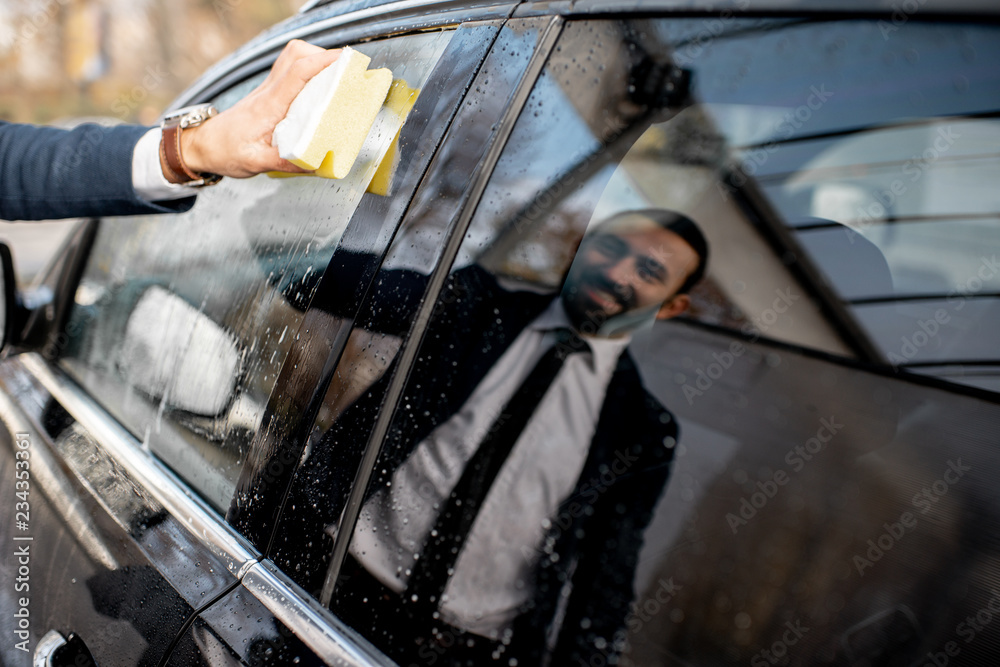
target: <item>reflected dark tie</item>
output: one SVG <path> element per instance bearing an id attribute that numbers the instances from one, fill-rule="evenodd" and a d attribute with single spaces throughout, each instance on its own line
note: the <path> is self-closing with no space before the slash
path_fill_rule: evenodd
<path id="1" fill-rule="evenodd" d="M 466 466 L 461 477 L 448 498 L 433 527 L 420 559 L 416 562 L 407 589 L 408 601 L 421 611 L 414 618 L 430 620 L 430 613 L 437 608 L 459 554 L 477 515 L 497 475 L 540 402 L 570 354 L 589 350 L 587 343 L 569 329 L 557 329 L 557 342 L 542 356 L 497 417 Z"/>

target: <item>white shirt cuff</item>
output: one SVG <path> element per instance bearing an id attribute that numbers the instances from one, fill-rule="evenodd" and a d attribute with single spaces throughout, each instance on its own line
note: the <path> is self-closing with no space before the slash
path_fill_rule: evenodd
<path id="1" fill-rule="evenodd" d="M 188 186 L 169 183 L 163 175 L 159 155 L 159 149 L 161 130 L 157 127 L 150 130 L 140 138 L 133 152 L 132 169 L 132 179 L 134 188 L 138 196 L 148 202 L 172 200 L 193 196 L 197 194 L 197 189 Z"/>

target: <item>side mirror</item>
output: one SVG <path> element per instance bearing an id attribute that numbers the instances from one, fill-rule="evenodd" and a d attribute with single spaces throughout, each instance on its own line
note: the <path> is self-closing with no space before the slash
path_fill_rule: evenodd
<path id="1" fill-rule="evenodd" d="M 241 366 L 240 350 L 233 337 L 207 316 L 178 296 L 159 286 L 151 286 L 141 295 L 128 319 L 119 365 L 127 381 L 154 400 L 165 400 L 169 406 L 202 416 L 210 417 L 220 414 L 234 397 Z"/>
<path id="2" fill-rule="evenodd" d="M 7 244 L 0 242 L 0 278 L 3 301 L 0 311 L 0 354 L 4 353 L 16 342 L 14 338 L 15 324 L 19 318 L 21 309 L 17 300 L 15 278 L 11 251 Z"/>

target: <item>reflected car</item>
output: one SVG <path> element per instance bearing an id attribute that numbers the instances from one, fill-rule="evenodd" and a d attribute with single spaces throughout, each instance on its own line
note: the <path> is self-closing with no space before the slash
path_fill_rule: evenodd
<path id="1" fill-rule="evenodd" d="M 5 358 L 0 365 L 0 481 L 8 555 L 0 565 L 0 663 L 19 664 L 176 665 L 988 665 L 1000 662 L 999 428 L 1000 424 L 1000 152 L 1000 13 L 981 1 L 868 4 L 857 2 L 439 2 L 312 2 L 210 69 L 171 108 L 206 102 L 228 109 L 262 81 L 286 41 L 297 37 L 325 47 L 352 46 L 392 72 L 395 84 L 346 178 L 258 176 L 205 188 L 189 213 L 80 221 L 36 284 L 15 286 L 10 257 L 3 254 Z"/>

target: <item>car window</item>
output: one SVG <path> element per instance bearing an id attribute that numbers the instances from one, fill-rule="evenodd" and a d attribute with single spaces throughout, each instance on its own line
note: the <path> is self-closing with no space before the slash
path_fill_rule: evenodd
<path id="1" fill-rule="evenodd" d="M 227 179 L 200 193 L 193 209 L 187 214 L 103 220 L 78 289 L 62 355 L 63 366 L 148 447 L 186 479 L 220 511 L 227 507 L 271 392 L 320 278 L 363 197 L 392 197 L 393 165 L 398 156 L 398 132 L 453 32 L 427 32 L 356 46 L 372 59 L 371 67 L 390 67 L 395 83 L 350 174 L 340 181 L 311 177 L 275 178 L 264 174 L 248 180 Z M 222 94 L 216 101 L 224 109 L 252 90 L 264 73 Z"/>
<path id="2" fill-rule="evenodd" d="M 942 363 L 988 371 L 992 295 L 966 294 L 962 324 L 934 319 L 937 297 L 910 299 L 915 271 L 951 276 L 945 265 L 978 272 L 979 252 L 994 243 L 985 220 L 998 212 L 986 185 L 997 162 L 986 141 L 973 141 L 954 155 L 964 181 L 961 216 L 941 216 L 949 202 L 931 199 L 933 172 L 925 170 L 926 205 L 914 219 L 864 224 L 845 212 L 848 175 L 869 190 L 908 165 L 900 156 L 932 150 L 940 131 L 989 134 L 997 100 L 994 28 L 923 22 L 883 40 L 877 22 L 742 21 L 731 17 L 711 40 L 702 20 L 569 21 L 527 100 L 469 225 L 453 231 L 461 243 L 424 329 L 406 341 L 407 325 L 432 277 L 428 262 L 391 258 L 376 281 L 378 313 L 357 325 L 370 342 L 399 337 L 373 353 L 384 360 L 356 378 L 362 389 L 343 399 L 313 443 L 314 454 L 385 432 L 354 526 L 338 524 L 342 504 L 328 512 L 321 491 L 345 492 L 321 466 L 295 509 L 318 520 L 348 551 L 331 597 L 331 608 L 401 664 L 662 664 L 672 659 L 729 664 L 775 664 L 793 654 L 800 663 L 896 660 L 905 665 L 952 642 L 964 617 L 991 602 L 984 584 L 995 572 L 992 548 L 979 541 L 977 527 L 998 525 L 990 478 L 999 461 L 990 443 L 998 413 L 994 396 L 917 377 L 892 362 L 888 337 L 861 312 L 874 299 L 896 326 L 978 359 L 946 357 Z M 399 341 L 417 346 L 390 419 L 381 402 Z M 913 224 L 952 225 L 956 232 L 922 233 Z M 977 651 L 997 652 L 995 641 L 983 637 Z"/>
<path id="3" fill-rule="evenodd" d="M 669 147 L 654 150 L 671 175 L 716 180 L 717 197 L 696 204 L 757 202 L 760 229 L 782 253 L 795 255 L 817 303 L 827 313 L 852 353 L 868 361 L 998 391 L 997 337 L 990 335 L 1000 316 L 997 288 L 1000 278 L 994 258 L 1000 246 L 997 218 L 1000 200 L 991 184 L 999 173 L 996 73 L 986 62 L 997 49 L 995 26 L 912 22 L 903 31 L 874 22 L 829 25 L 787 25 L 741 35 L 727 30 L 700 52 L 682 26 L 661 25 L 655 29 L 679 42 L 677 62 L 695 71 L 694 105 L 685 124 L 666 125 L 659 136 Z M 737 270 L 714 283 L 724 297 L 718 321 L 730 316 L 767 336 L 833 352 L 838 350 L 783 326 L 780 318 L 773 325 L 756 319 L 765 311 L 764 293 L 754 297 L 751 282 Z M 673 139 L 677 130 L 701 132 L 715 149 L 693 161 Z M 803 62 L 783 77 L 770 76 L 790 56 Z M 738 266 L 730 257 L 743 251 L 720 245 L 720 266 Z M 729 64 L 752 51 L 744 66 L 734 72 Z M 650 193 L 648 178 L 635 177 L 639 191 Z"/>

